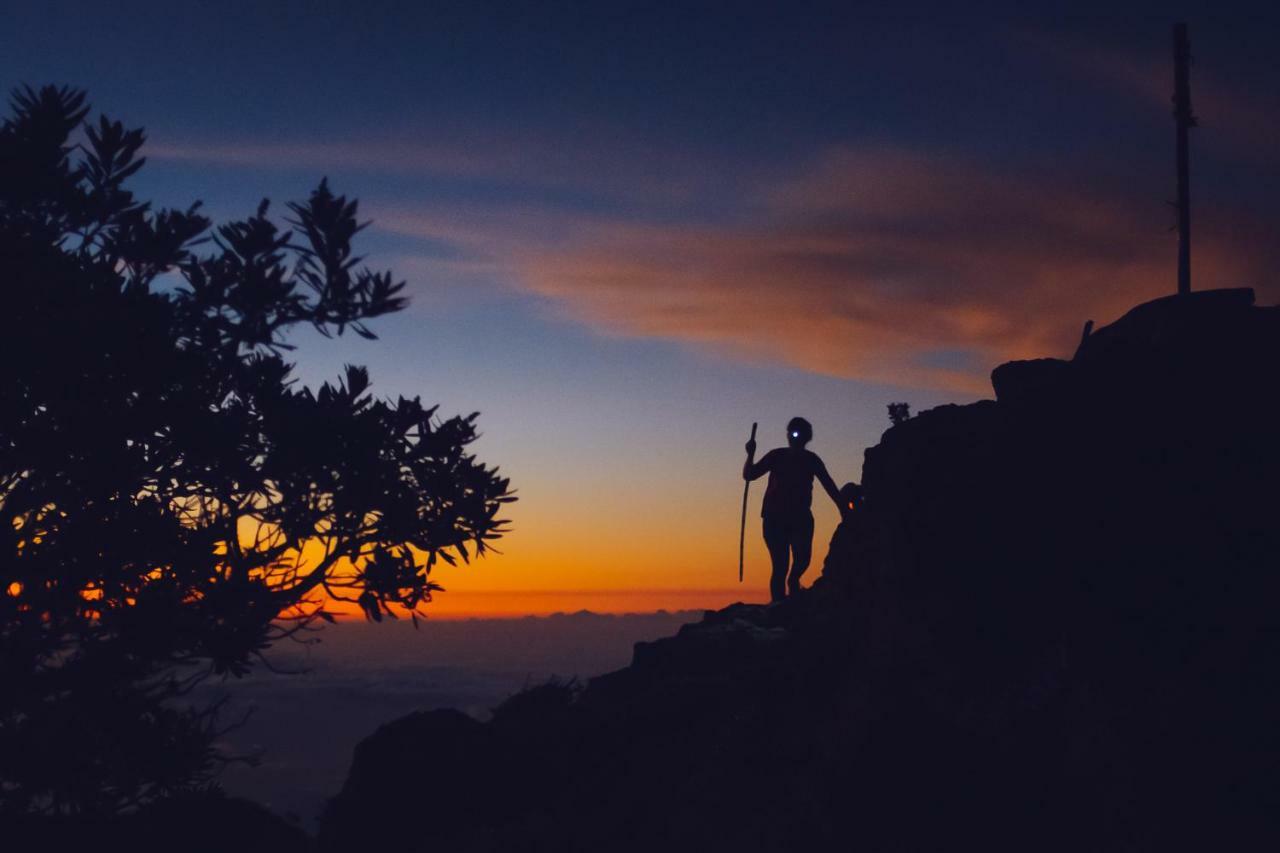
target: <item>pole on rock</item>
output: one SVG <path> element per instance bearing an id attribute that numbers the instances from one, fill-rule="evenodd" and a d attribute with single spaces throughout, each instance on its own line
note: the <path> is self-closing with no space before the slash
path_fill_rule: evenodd
<path id="1" fill-rule="evenodd" d="M 745 480 L 742 507 L 740 532 L 739 565 L 739 582 L 742 583 L 744 575 L 744 561 L 745 529 L 749 486 L 751 480 Z M 750 438 L 750 442 L 754 444 L 756 437 L 758 424 L 753 422 Z M 748 462 L 753 461 L 753 454 L 748 456 Z"/>
<path id="2" fill-rule="evenodd" d="M 1191 292 L 1190 256 L 1190 208 L 1188 130 L 1198 124 L 1191 107 L 1189 80 L 1189 67 L 1191 63 L 1190 47 L 1186 23 L 1176 23 L 1173 30 L 1173 45 L 1175 76 L 1174 110 L 1176 127 L 1176 156 L 1178 196 L 1177 203 L 1179 241 L 1178 246 L 1178 293 L 1183 296 Z"/>

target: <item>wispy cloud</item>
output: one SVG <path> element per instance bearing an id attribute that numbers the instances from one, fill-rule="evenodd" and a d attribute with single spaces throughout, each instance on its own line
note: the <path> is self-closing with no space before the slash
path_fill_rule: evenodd
<path id="1" fill-rule="evenodd" d="M 523 145 L 327 144 L 288 146 L 152 147 L 151 157 L 269 167 L 370 169 L 419 175 L 441 172 L 464 181 L 512 180 L 522 188 L 431 201 L 412 191 L 364 200 L 377 229 L 408 239 L 399 261 L 405 273 L 430 278 L 433 270 L 459 282 L 494 282 L 538 296 L 566 316 L 606 334 L 670 339 L 749 361 L 773 362 L 843 378 L 980 393 L 987 391 L 986 371 L 1004 359 L 1068 353 L 1085 318 L 1106 322 L 1136 302 L 1170 290 L 1174 252 L 1169 213 L 1157 202 L 1066 175 L 1058 163 L 1040 171 L 885 143 L 831 147 L 791 166 L 791 170 L 698 172 L 696 155 L 645 149 L 633 140 L 614 149 L 577 140 L 557 146 L 543 141 Z M 1241 212 L 1199 209 L 1194 267 L 1201 286 L 1257 284 L 1271 259 L 1275 228 Z M 1133 68 L 1092 61 L 1088 67 L 1133 78 L 1134 91 L 1155 91 Z"/>
<path id="2" fill-rule="evenodd" d="M 496 167 L 490 158 L 450 146 L 435 146 L 426 144 L 364 141 L 342 142 L 317 142 L 251 143 L 228 142 L 211 144 L 160 141 L 149 143 L 146 150 L 148 158 L 157 160 L 268 169 L 299 169 L 311 171 L 332 169 L 377 171 L 396 174 L 415 173 L 443 173 L 475 176 L 492 173 Z"/>
<path id="3" fill-rule="evenodd" d="M 688 221 L 674 224 L 503 207 L 466 211 L 393 211 L 381 223 L 399 233 L 455 242 L 502 265 L 517 285 L 549 299 L 570 316 L 606 333 L 673 339 L 753 360 L 771 360 L 839 377 L 975 392 L 987 390 L 985 371 L 1003 359 L 1069 353 L 1084 319 L 1111 320 L 1134 303 L 1170 290 L 1175 246 L 1162 207 L 1054 176 L 1003 173 L 959 157 L 881 147 L 831 149 L 792 179 L 760 187 L 751 214 L 734 223 Z M 1200 281 L 1217 286 L 1257 283 L 1266 267 L 1258 225 L 1224 213 L 1199 232 L 1195 256 Z"/>
<path id="4" fill-rule="evenodd" d="M 703 205 L 711 198 L 727 203 L 726 195 L 748 169 L 758 172 L 761 164 L 722 153 L 713 157 L 694 148 L 672 148 L 641 136 L 600 125 L 553 133 L 535 130 L 499 133 L 481 129 L 413 134 L 401 130 L 389 137 L 340 140 L 222 141 L 211 143 L 162 138 L 148 143 L 146 156 L 157 161 L 259 169 L 333 173 L 368 173 L 423 180 L 450 180 L 477 186 L 501 187 L 513 194 L 534 194 L 548 202 L 585 205 L 594 201 L 632 208 Z"/>

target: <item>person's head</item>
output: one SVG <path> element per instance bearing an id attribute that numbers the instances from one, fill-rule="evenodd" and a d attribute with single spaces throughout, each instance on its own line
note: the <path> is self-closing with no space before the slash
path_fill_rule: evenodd
<path id="1" fill-rule="evenodd" d="M 792 447 L 800 448 L 805 446 L 813 437 L 812 425 L 805 419 L 801 417 L 794 417 L 788 422 L 787 429 L 788 444 Z"/>
<path id="2" fill-rule="evenodd" d="M 839 491 L 841 505 L 840 509 L 842 514 L 855 510 L 861 505 L 863 495 L 861 487 L 858 484 L 850 482 L 842 486 Z"/>

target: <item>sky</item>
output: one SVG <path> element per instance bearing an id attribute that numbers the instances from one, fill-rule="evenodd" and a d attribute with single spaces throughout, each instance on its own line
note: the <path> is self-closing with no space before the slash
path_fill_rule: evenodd
<path id="1" fill-rule="evenodd" d="M 216 221 L 247 215 L 267 196 L 281 212 L 327 176 L 335 190 L 359 198 L 367 263 L 405 279 L 411 306 L 372 325 L 378 341 L 295 335 L 298 377 L 315 386 L 351 363 L 369 365 L 377 394 L 420 396 L 446 413 L 480 411 L 477 455 L 510 477 L 519 497 L 500 556 L 433 576 L 447 588 L 428 609 L 439 617 L 698 608 L 767 598 L 768 561 L 759 533 L 760 482 L 750 494 L 746 584 L 736 582 L 743 441 L 759 421 L 761 450 L 781 444 L 786 419 L 801 414 L 815 425 L 814 449 L 839 482 L 860 479 L 863 453 L 889 425 L 886 404 L 906 400 L 914 410 L 990 397 L 989 370 L 1009 358 L 1070 355 L 1085 319 L 1104 323 L 1175 286 L 1171 22 L 1189 20 L 1193 51 L 1192 100 L 1202 126 L 1192 132 L 1193 287 L 1255 286 L 1261 302 L 1274 304 L 1280 180 L 1280 15 L 1202 3 L 918 5 L 890 15 L 879 4 L 431 3 L 6 3 L 0 7 L 0 85 L 65 83 L 87 89 L 96 110 L 148 131 L 147 164 L 132 187 L 158 204 L 184 207 L 199 198 Z M 815 578 L 837 513 L 816 494 Z"/>

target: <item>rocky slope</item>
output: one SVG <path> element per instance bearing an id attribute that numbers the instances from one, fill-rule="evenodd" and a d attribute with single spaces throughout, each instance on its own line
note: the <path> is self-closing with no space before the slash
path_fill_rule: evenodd
<path id="1" fill-rule="evenodd" d="M 346 786 L 327 808 L 319 844 L 328 851 L 386 842 L 404 850 L 927 850 L 961 848 L 1059 850 L 1259 849 L 1280 839 L 1280 429 L 1280 309 L 1255 307 L 1251 290 L 1205 292 L 1148 303 L 1084 339 L 1073 359 L 1005 363 L 992 373 L 996 400 L 929 410 L 889 430 L 864 460 L 865 508 L 837 534 L 820 580 L 803 595 L 771 608 L 735 605 L 656 643 L 638 645 L 631 667 L 593 680 L 584 690 L 551 685 L 518 695 L 483 724 L 455 712 L 423 712 L 384 726 L 358 746 Z"/>

